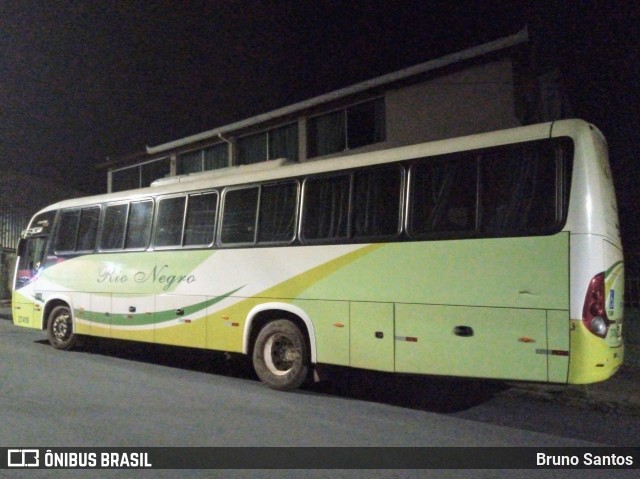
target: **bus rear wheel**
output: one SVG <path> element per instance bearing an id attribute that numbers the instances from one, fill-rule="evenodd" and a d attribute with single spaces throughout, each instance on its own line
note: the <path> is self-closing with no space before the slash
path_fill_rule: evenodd
<path id="1" fill-rule="evenodd" d="M 78 337 L 73 331 L 73 325 L 71 311 L 67 306 L 58 306 L 53 309 L 49 315 L 47 329 L 47 337 L 49 342 L 55 349 L 64 350 L 69 350 L 76 344 Z"/>
<path id="2" fill-rule="evenodd" d="M 309 370 L 308 348 L 304 336 L 298 327 L 291 321 L 282 319 L 268 323 L 260 332 L 255 343 L 253 353 L 253 362 L 254 368 L 260 380 L 272 389 L 284 391 L 298 388 L 304 383 L 308 376 Z"/>

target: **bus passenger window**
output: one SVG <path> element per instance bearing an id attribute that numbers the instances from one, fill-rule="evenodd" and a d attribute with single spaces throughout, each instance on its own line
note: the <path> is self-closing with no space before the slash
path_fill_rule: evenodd
<path id="1" fill-rule="evenodd" d="M 496 234 L 513 234 L 534 230 L 542 230 L 556 223 L 556 163 L 554 150 L 535 143 L 527 145 L 500 149 L 483 155 L 481 162 L 481 225 L 484 232 Z"/>
<path id="2" fill-rule="evenodd" d="M 185 246 L 203 245 L 204 246 L 212 244 L 214 239 L 215 225 L 218 197 L 217 193 L 208 193 L 204 194 L 190 195 L 188 201 L 184 238 L 184 242 Z"/>
<path id="3" fill-rule="evenodd" d="M 128 208 L 128 204 L 119 204 L 115 205 L 110 205 L 106 207 L 104 222 L 102 229 L 102 234 L 100 242 L 100 248 L 104 250 L 122 249 L 124 244 L 124 237 Z"/>
<path id="4" fill-rule="evenodd" d="M 169 198 L 160 200 L 158 210 L 155 229 L 154 242 L 155 246 L 159 247 L 182 246 L 182 241 L 183 221 L 185 209 L 185 196 Z"/>
<path id="5" fill-rule="evenodd" d="M 259 220 L 259 229 L 258 240 L 260 243 L 289 242 L 294 238 L 297 206 L 297 198 L 298 186 L 297 182 L 287 182 L 285 183 L 263 186 L 261 190 Z"/>
<path id="6" fill-rule="evenodd" d="M 411 234 L 416 235 L 459 232 L 475 232 L 476 214 L 477 164 L 474 158 L 468 157 L 462 160 L 434 161 L 426 160 L 413 166 L 412 173 L 410 204 L 410 218 L 409 229 Z"/>
<path id="7" fill-rule="evenodd" d="M 348 235 L 348 219 L 350 184 L 350 176 L 343 174 L 337 176 L 313 178 L 308 179 L 305 184 L 302 236 L 304 240 L 333 240 L 346 239 Z"/>
<path id="8" fill-rule="evenodd" d="M 353 236 L 357 238 L 387 237 L 398 234 L 400 227 L 400 218 L 402 179 L 402 170 L 397 167 L 357 171 L 354 176 L 353 211 L 352 227 L 353 231 Z"/>
<path id="9" fill-rule="evenodd" d="M 76 247 L 76 251 L 92 251 L 95 249 L 100 215 L 100 207 L 96 206 L 96 207 L 83 208 L 81 211 L 77 242 Z"/>
<path id="10" fill-rule="evenodd" d="M 56 253 L 75 251 L 76 244 L 76 238 L 80 214 L 80 210 L 68 210 L 61 213 L 55 244 L 55 249 Z"/>
<path id="11" fill-rule="evenodd" d="M 256 224 L 258 197 L 259 187 L 248 188 L 229 190 L 225 192 L 224 201 L 224 210 L 222 220 L 221 243 L 226 244 L 255 243 Z"/>
<path id="12" fill-rule="evenodd" d="M 131 203 L 128 221 L 125 244 L 125 249 L 139 249 L 146 248 L 149 244 L 151 230 L 152 220 L 153 202 L 149 200 Z"/>

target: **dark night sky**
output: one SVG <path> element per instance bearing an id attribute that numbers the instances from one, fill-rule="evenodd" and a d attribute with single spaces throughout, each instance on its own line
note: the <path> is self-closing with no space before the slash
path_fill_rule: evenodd
<path id="1" fill-rule="evenodd" d="M 640 96 L 637 89 L 640 77 L 640 2 L 630 1 L 451 1 L 259 1 L 239 0 L 183 2 L 127 0 L 102 2 L 72 1 L 0 0 L 0 167 L 41 172 L 42 176 L 66 178 L 73 186 L 103 192 L 107 180 L 93 169 L 108 156 L 118 156 L 210 129 L 517 32 L 528 23 L 531 35 L 543 37 L 538 55 L 541 60 L 560 67 L 574 115 L 595 123 L 608 136 L 626 236 L 640 238 L 635 210 L 640 194 L 640 177 L 637 154 L 640 143 Z"/>

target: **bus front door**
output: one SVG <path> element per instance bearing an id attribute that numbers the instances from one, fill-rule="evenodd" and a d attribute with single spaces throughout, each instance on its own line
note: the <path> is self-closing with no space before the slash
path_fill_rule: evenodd
<path id="1" fill-rule="evenodd" d="M 42 328 L 42 301 L 35 292 L 35 284 L 43 268 L 47 242 L 47 236 L 34 236 L 20 240 L 18 247 L 18 255 L 13 287 L 12 308 L 13 320 L 14 324 L 27 327 Z"/>

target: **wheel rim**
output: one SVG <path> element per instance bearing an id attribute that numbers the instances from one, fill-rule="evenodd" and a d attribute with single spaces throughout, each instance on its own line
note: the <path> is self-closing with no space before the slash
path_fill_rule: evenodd
<path id="1" fill-rule="evenodd" d="M 71 335 L 71 326 L 70 315 L 66 313 L 63 313 L 56 316 L 53 321 L 52 330 L 54 337 L 57 342 L 61 343 L 69 339 Z"/>
<path id="2" fill-rule="evenodd" d="M 275 334 L 266 341 L 264 349 L 264 358 L 267 369 L 273 374 L 279 376 L 284 376 L 298 363 L 302 355 L 300 348 L 295 345 L 291 338 L 280 334 Z"/>

